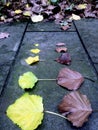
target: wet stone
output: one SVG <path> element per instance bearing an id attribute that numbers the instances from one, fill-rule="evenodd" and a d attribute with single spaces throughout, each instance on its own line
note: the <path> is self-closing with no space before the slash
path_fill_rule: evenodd
<path id="1" fill-rule="evenodd" d="M 96 67 L 98 73 L 98 63 L 93 65 Z"/>
<path id="2" fill-rule="evenodd" d="M 52 22 L 48 21 L 50 22 L 45 22 L 33 23 L 29 23 L 27 30 L 28 31 L 42 31 L 40 32 L 49 31 L 63 31 L 65 30 L 62 30 L 59 24 L 54 24 L 56 23 Z M 70 27 L 71 28 L 65 31 L 76 31 L 75 30 L 73 23 Z"/>
<path id="3" fill-rule="evenodd" d="M 9 120 L 5 113 L 5 112 L 9 105 L 13 103 L 19 97 L 26 92 L 28 92 L 31 94 L 36 94 L 42 96 L 44 101 L 44 109 L 49 111 L 58 112 L 58 108 L 57 107 L 60 102 L 64 96 L 70 92 L 66 89 L 63 88 L 58 85 L 57 86 L 56 80 L 52 81 L 53 80 L 47 81 L 41 81 L 39 80 L 38 82 L 33 89 L 25 90 L 23 90 L 19 87 L 18 82 L 19 76 L 24 73 L 28 71 L 32 71 L 39 79 L 47 79 L 45 78 L 52 79 L 56 79 L 60 69 L 66 67 L 67 67 L 76 71 L 80 72 L 83 76 L 87 76 L 95 81 L 95 82 L 90 81 L 92 80 L 85 79 L 85 81 L 78 90 L 83 94 L 86 94 L 87 96 L 90 100 L 91 101 L 93 110 L 97 109 L 98 107 L 97 99 L 98 93 L 97 81 L 96 76 L 84 50 L 78 37 L 76 32 L 27 32 L 24 39 L 15 63 L 15 65 L 12 72 L 8 83 L 0 100 L 0 110 L 2 119 L 0 121 L 0 129 L 3 130 L 19 130 L 19 127 L 18 127 Z M 81 128 L 76 128 L 72 126 L 69 122 L 59 117 L 51 115 L 45 113 L 43 122 L 42 123 L 37 129 L 38 130 L 65 130 L 63 129 L 72 130 L 95 130 L 98 126 L 98 113 L 93 113 L 89 118 L 88 122 L 84 124 L 85 125 Z M 68 52 L 70 53 L 72 58 L 72 62 L 70 66 L 62 65 L 54 61 L 59 55 L 60 54 L 55 51 L 56 45 L 57 42 L 62 42 L 66 43 L 66 47 L 68 48 Z M 28 57 L 30 56 L 34 56 L 37 54 L 32 54 L 29 50 L 34 48 L 39 48 L 42 51 L 38 54 L 43 61 L 39 61 L 39 62 L 32 65 L 31 66 L 26 64 L 24 60 Z M 38 43 L 40 45 L 37 47 L 35 46 L 35 43 Z"/>
<path id="4" fill-rule="evenodd" d="M 4 24 L 0 25 L 0 32 L 7 33 L 9 33 L 9 37 L 8 38 L 0 39 L 0 94 L 2 90 L 2 88 L 8 73 L 13 60 L 14 60 L 15 55 L 18 49 L 21 39 L 22 36 L 26 25 L 26 23 L 22 24 L 14 23 L 13 24 L 7 23 L 9 24 Z"/>
<path id="5" fill-rule="evenodd" d="M 97 62 L 98 64 L 98 19 L 83 19 L 79 21 L 75 21 L 76 26 L 82 39 L 85 46 L 88 52 L 91 57 L 93 62 L 96 63 Z"/>

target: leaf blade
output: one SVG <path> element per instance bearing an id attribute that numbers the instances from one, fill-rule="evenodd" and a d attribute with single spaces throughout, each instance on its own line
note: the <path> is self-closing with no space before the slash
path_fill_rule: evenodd
<path id="1" fill-rule="evenodd" d="M 22 130 L 35 130 L 38 126 L 39 125 L 42 123 L 43 115 L 44 117 L 43 108 L 43 101 L 42 97 L 41 97 L 37 95 L 30 95 L 27 93 L 25 93 L 25 94 L 20 97 L 20 98 L 15 101 L 15 103 L 11 104 L 7 109 L 7 115 L 13 122 L 14 123 L 18 125 Z"/>

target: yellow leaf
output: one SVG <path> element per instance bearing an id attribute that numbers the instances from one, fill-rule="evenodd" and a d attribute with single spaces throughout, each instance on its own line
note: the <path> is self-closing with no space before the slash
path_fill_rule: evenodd
<path id="1" fill-rule="evenodd" d="M 85 9 L 87 6 L 87 4 L 80 4 L 76 7 L 78 7 L 78 9 Z"/>
<path id="2" fill-rule="evenodd" d="M 6 21 L 5 16 L 1 16 L 0 20 L 1 19 L 3 21 L 5 21 L 5 19 Z"/>
<path id="3" fill-rule="evenodd" d="M 18 9 L 20 10 L 15 10 L 15 14 L 18 14 L 22 13 L 22 10 Z"/>
<path id="4" fill-rule="evenodd" d="M 33 88 L 35 85 L 35 84 L 38 80 L 38 79 L 35 75 L 34 73 L 27 71 L 29 72 L 25 72 L 23 75 L 19 76 L 19 81 L 18 79 L 19 86 L 23 89 Z"/>
<path id="5" fill-rule="evenodd" d="M 23 14 L 25 16 L 31 16 L 32 14 L 32 12 L 30 11 L 24 11 Z"/>
<path id="6" fill-rule="evenodd" d="M 26 8 L 29 8 L 29 4 L 26 4 Z"/>
<path id="7" fill-rule="evenodd" d="M 43 20 L 43 15 L 32 15 L 31 18 L 32 22 L 39 22 Z"/>
<path id="8" fill-rule="evenodd" d="M 8 1 L 6 5 L 7 7 L 12 3 L 9 2 Z"/>
<path id="9" fill-rule="evenodd" d="M 30 51 L 35 54 L 39 53 L 41 51 L 38 49 L 31 49 Z"/>
<path id="10" fill-rule="evenodd" d="M 39 61 L 39 56 L 34 56 L 36 57 L 29 57 L 26 59 L 25 60 L 28 65 L 29 63 L 29 65 Z"/>
<path id="11" fill-rule="evenodd" d="M 40 45 L 36 43 L 37 44 L 34 44 L 36 47 Z"/>
<path id="12" fill-rule="evenodd" d="M 81 19 L 80 16 L 73 14 L 72 15 L 72 19 L 75 20 L 80 20 Z"/>
<path id="13" fill-rule="evenodd" d="M 23 95 L 12 104 L 8 107 L 7 111 L 7 115 L 13 122 L 14 123 L 18 125 L 22 130 L 35 130 L 38 126 L 39 125 L 42 123 L 43 115 L 44 117 L 43 108 L 43 101 L 42 97 L 41 97 L 37 95 L 30 95 L 27 93 L 26 93 Z"/>

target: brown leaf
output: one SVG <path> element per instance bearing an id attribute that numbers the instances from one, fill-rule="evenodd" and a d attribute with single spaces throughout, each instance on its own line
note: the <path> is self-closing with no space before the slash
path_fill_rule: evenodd
<path id="1" fill-rule="evenodd" d="M 1 32 L 0 35 L 0 39 L 7 38 L 9 37 L 9 33 L 5 33 Z"/>
<path id="2" fill-rule="evenodd" d="M 71 27 L 68 25 L 64 25 L 66 26 L 61 26 L 61 29 L 65 31 L 69 29 Z"/>
<path id="3" fill-rule="evenodd" d="M 60 52 L 66 52 L 67 50 L 67 48 L 65 47 L 56 47 L 56 51 L 59 53 Z"/>
<path id="4" fill-rule="evenodd" d="M 46 6 L 48 4 L 48 0 L 41 0 L 42 6 Z"/>
<path id="5" fill-rule="evenodd" d="M 67 68 L 62 68 L 64 69 L 61 69 L 58 75 L 57 80 L 58 85 L 62 85 L 61 86 L 66 88 L 70 90 L 74 90 L 78 89 L 83 82 L 84 80 L 83 76 L 78 72 L 71 70 Z"/>
<path id="6" fill-rule="evenodd" d="M 69 53 L 62 53 L 60 57 L 56 59 L 56 61 L 62 64 L 64 64 L 69 65 L 71 62 L 71 58 Z"/>
<path id="7" fill-rule="evenodd" d="M 59 105 L 58 107 L 60 112 L 65 116 L 67 115 L 68 120 L 72 122 L 71 123 L 74 125 L 72 126 L 80 127 L 87 121 L 89 116 L 92 112 L 91 104 L 90 103 L 86 95 L 83 95 L 77 91 L 73 91 L 75 92 L 72 92 L 64 97 L 62 101 Z"/>

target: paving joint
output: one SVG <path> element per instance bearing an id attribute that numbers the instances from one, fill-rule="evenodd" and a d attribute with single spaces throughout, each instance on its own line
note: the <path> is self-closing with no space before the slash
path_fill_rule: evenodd
<path id="1" fill-rule="evenodd" d="M 0 98 L 3 94 L 4 90 L 5 89 L 10 77 L 12 70 L 16 60 L 16 58 L 18 54 L 22 44 L 23 38 L 24 40 L 25 33 L 27 29 L 28 25 L 28 21 L 27 23 L 22 36 L 20 42 L 19 46 L 13 60 L 11 66 L 10 64 L 10 68 L 4 83 L 0 94 Z"/>
<path id="2" fill-rule="evenodd" d="M 82 39 L 77 27 L 74 21 L 73 22 L 74 26 L 76 30 L 76 32 L 79 38 L 84 49 L 91 64 L 96 74 L 98 80 L 98 73 L 97 69 L 96 69 L 91 57 L 89 54 L 88 50 L 87 50 L 85 45 Z"/>

